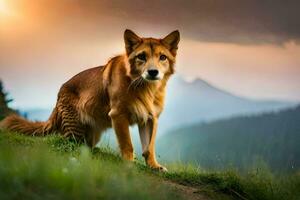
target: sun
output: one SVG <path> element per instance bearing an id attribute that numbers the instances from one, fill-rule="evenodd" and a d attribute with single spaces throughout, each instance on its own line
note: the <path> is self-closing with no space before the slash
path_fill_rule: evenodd
<path id="1" fill-rule="evenodd" d="M 12 25 L 14 21 L 18 18 L 19 18 L 19 15 L 16 15 L 15 9 L 13 9 L 12 5 L 14 4 L 13 0 L 0 0 L 0 29 L 2 30 Z"/>
<path id="2" fill-rule="evenodd" d="M 5 0 L 0 0 L 0 13 L 2 13 L 6 12 L 7 8 L 7 5 Z"/>
<path id="3" fill-rule="evenodd" d="M 11 15 L 11 10 L 10 10 L 8 5 L 7 0 L 0 0 L 0 17 L 3 17 Z"/>

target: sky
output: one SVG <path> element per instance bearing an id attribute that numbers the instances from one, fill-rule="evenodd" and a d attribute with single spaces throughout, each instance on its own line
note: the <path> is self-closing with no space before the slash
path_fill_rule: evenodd
<path id="1" fill-rule="evenodd" d="M 46 108 L 55 104 L 57 92 L 62 84 L 74 75 L 87 68 L 102 65 L 111 57 L 125 52 L 123 38 L 123 33 L 126 28 L 131 29 L 141 36 L 158 38 L 163 37 L 172 31 L 178 29 L 181 34 L 176 66 L 177 73 L 189 81 L 199 77 L 220 88 L 240 96 L 256 99 L 268 99 L 295 101 L 300 101 L 300 12 L 298 12 L 300 1 L 294 0 L 283 1 L 279 0 L 228 0 L 224 1 L 208 0 L 175 0 L 171 1 L 163 0 L 144 1 L 136 0 L 88 0 L 0 0 L 0 78 L 4 83 L 6 89 L 14 99 L 13 107 L 22 108 Z"/>

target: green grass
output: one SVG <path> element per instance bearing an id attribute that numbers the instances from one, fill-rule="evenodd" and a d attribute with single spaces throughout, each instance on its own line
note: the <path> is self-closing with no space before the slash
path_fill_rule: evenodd
<path id="1" fill-rule="evenodd" d="M 166 166 L 170 169 L 168 173 L 158 173 L 145 166 L 140 157 L 133 163 L 123 162 L 118 153 L 106 148 L 97 148 L 90 150 L 85 146 L 58 136 L 48 136 L 43 138 L 22 136 L 17 134 L 0 131 L 0 199 L 123 199 L 175 199 L 186 198 L 183 193 L 167 183 L 171 182 L 181 185 L 196 188 L 199 193 L 207 195 L 211 199 L 295 199 L 300 199 L 300 174 L 287 177 L 275 177 L 266 169 L 258 169 L 242 176 L 233 170 L 218 172 L 208 172 L 190 165 L 175 164 Z"/>
<path id="2" fill-rule="evenodd" d="M 71 141 L 64 140 L 63 138 L 56 136 L 51 136 L 43 138 L 35 138 L 22 136 L 14 134 L 7 134 L 1 133 L 0 140 L 0 199 L 86 199 L 171 199 L 178 198 L 178 195 L 165 185 L 159 184 L 150 177 L 145 175 L 140 171 L 131 163 L 122 162 L 119 156 L 107 150 L 94 149 L 92 153 L 87 147 L 79 145 Z"/>
<path id="3" fill-rule="evenodd" d="M 176 167 L 169 173 L 164 175 L 169 179 L 185 185 L 189 185 L 195 187 L 202 187 L 207 188 L 209 193 L 213 192 L 227 194 L 237 199 L 248 199 L 255 200 L 259 199 L 266 200 L 300 199 L 300 178 L 299 174 L 292 176 L 281 176 L 276 177 L 270 173 L 270 171 L 263 169 L 258 169 L 255 171 L 251 171 L 247 174 L 241 175 L 235 170 L 231 170 L 216 172 L 209 172 L 194 168 L 195 167 L 187 167 L 183 166 L 182 169 Z"/>

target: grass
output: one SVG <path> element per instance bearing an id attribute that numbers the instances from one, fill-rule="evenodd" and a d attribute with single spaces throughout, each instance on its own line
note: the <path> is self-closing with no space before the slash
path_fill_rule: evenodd
<path id="1" fill-rule="evenodd" d="M 227 194 L 231 196 L 236 199 L 244 199 L 255 200 L 259 199 L 264 200 L 281 200 L 286 199 L 290 200 L 295 199 L 300 199 L 300 175 L 275 177 L 270 172 L 263 169 L 258 169 L 255 171 L 251 171 L 244 175 L 240 175 L 236 170 L 232 170 L 217 172 L 209 172 L 197 169 L 193 167 L 189 168 L 183 167 L 180 169 L 174 170 L 164 175 L 169 179 L 185 185 L 189 185 L 195 187 L 203 187 L 207 188 L 209 193 L 213 192 Z"/>
<path id="2" fill-rule="evenodd" d="M 101 150 L 97 149 L 92 152 L 86 147 L 64 139 L 57 136 L 51 136 L 43 138 L 34 138 L 22 136 L 14 134 L 7 134 L 1 133 L 0 140 L 0 144 L 1 148 L 0 153 L 0 199 L 86 199 L 171 199 L 178 198 L 178 195 L 164 185 L 159 184 L 136 169 L 135 165 L 131 163 L 122 162 L 118 156 L 108 150 Z"/>
<path id="3" fill-rule="evenodd" d="M 169 182 L 194 188 L 201 194 L 205 194 L 210 199 L 261 199 L 265 200 L 288 199 L 300 199 L 300 174 L 287 177 L 276 177 L 265 169 L 258 169 L 242 176 L 233 170 L 218 172 L 208 172 L 190 165 L 174 164 L 168 166 L 170 172 L 166 173 L 155 172 L 145 166 L 143 160 L 138 158 L 135 163 L 123 162 L 118 153 L 108 148 L 97 148 L 90 150 L 85 146 L 58 136 L 48 136 L 43 138 L 22 136 L 17 134 L 0 131 L 0 199 L 105 199 L 180 199 L 191 198 L 197 194 L 187 197 L 184 193 L 169 185 Z"/>

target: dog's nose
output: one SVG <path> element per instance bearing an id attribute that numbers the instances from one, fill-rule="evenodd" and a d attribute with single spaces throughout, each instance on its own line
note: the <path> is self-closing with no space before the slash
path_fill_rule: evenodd
<path id="1" fill-rule="evenodd" d="M 151 77 L 156 77 L 159 73 L 160 72 L 156 69 L 150 69 L 149 68 L 148 73 Z"/>

